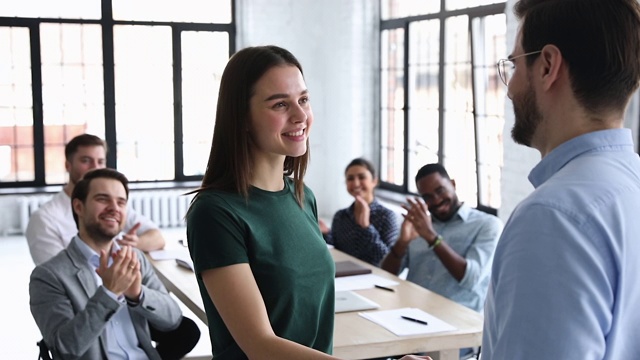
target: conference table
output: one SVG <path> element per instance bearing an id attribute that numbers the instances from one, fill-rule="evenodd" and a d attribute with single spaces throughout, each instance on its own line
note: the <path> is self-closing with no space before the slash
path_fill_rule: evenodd
<path id="1" fill-rule="evenodd" d="M 397 282 L 393 292 L 377 288 L 372 288 L 353 291 L 379 304 L 380 308 L 376 310 L 387 310 L 410 307 L 420 309 L 453 326 L 457 330 L 422 335 L 398 336 L 384 328 L 360 316 L 357 311 L 335 314 L 334 343 L 333 354 L 339 358 L 350 359 L 359 359 L 390 356 L 413 353 L 428 352 L 434 359 L 447 360 L 459 359 L 459 348 L 480 346 L 481 342 L 483 318 L 480 314 L 426 289 L 366 263 L 338 250 L 332 248 L 328 249 L 336 262 L 348 260 L 370 268 L 375 275 Z M 177 265 L 176 260 L 154 260 L 149 258 L 157 274 L 168 290 L 172 292 L 197 316 L 207 325 L 207 318 L 197 282 L 193 272 L 185 267 Z M 188 258 L 188 248 L 178 245 L 177 240 L 168 238 L 167 243 L 169 251 L 183 252 Z"/>

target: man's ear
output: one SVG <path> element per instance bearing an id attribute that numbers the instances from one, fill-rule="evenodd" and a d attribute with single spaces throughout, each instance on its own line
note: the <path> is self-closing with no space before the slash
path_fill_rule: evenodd
<path id="1" fill-rule="evenodd" d="M 454 189 L 456 189 L 456 183 L 454 179 L 450 179 L 450 181 Z"/>
<path id="2" fill-rule="evenodd" d="M 65 160 L 65 168 L 68 174 L 69 172 L 70 174 L 70 171 L 72 167 L 71 162 L 70 162 L 67 160 Z"/>
<path id="3" fill-rule="evenodd" d="M 554 45 L 545 45 L 542 49 L 540 56 L 541 65 L 539 74 L 543 85 L 543 89 L 547 90 L 553 86 L 560 78 L 562 74 L 561 69 L 564 64 L 564 59 L 559 48 Z"/>
<path id="4" fill-rule="evenodd" d="M 76 198 L 72 200 L 72 208 L 75 214 L 79 217 L 80 217 L 80 215 L 83 211 L 84 210 L 84 206 L 83 202 L 79 199 Z"/>

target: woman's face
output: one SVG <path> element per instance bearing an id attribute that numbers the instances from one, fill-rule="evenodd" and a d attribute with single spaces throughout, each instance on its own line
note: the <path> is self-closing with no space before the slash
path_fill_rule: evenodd
<path id="1" fill-rule="evenodd" d="M 374 189 L 377 184 L 377 179 L 375 179 L 369 170 L 365 166 L 357 165 L 353 165 L 347 169 L 346 173 L 345 173 L 347 190 L 349 194 L 355 197 L 359 195 L 365 199 L 369 204 L 373 199 L 374 195 L 373 194 Z"/>
<path id="2" fill-rule="evenodd" d="M 304 155 L 307 150 L 307 141 L 313 120 L 313 116 L 309 100 L 309 96 L 303 76 L 297 67 L 290 65 L 284 65 L 271 68 L 256 83 L 254 87 L 254 93 L 250 100 L 250 135 L 254 145 L 252 156 L 258 159 L 275 159 L 284 161 L 284 156 L 297 157 Z"/>

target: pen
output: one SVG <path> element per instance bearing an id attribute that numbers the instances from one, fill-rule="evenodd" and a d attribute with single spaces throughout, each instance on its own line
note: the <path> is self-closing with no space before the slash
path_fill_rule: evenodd
<path id="1" fill-rule="evenodd" d="M 392 292 L 395 292 L 395 290 L 391 288 L 379 285 L 375 284 L 377 285 L 374 285 L 376 288 L 381 289 Z"/>
<path id="2" fill-rule="evenodd" d="M 427 325 L 429 324 L 425 321 L 421 320 L 406 316 L 403 315 L 400 317 L 406 320 L 414 322 L 425 325 Z"/>

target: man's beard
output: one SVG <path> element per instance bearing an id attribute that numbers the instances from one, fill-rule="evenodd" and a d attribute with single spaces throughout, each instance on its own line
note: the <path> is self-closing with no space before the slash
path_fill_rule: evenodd
<path id="1" fill-rule="evenodd" d="M 536 94 L 530 86 L 524 94 L 521 101 L 514 97 L 513 102 L 515 118 L 515 122 L 511 132 L 512 139 L 519 144 L 531 147 L 532 139 L 534 134 L 542 120 L 542 115 L 537 107 Z"/>
<path id="2" fill-rule="evenodd" d="M 441 216 L 438 213 L 436 208 L 429 209 L 431 215 L 440 221 L 445 222 L 451 219 L 457 212 L 461 204 L 456 193 L 450 200 L 449 211 L 445 214 Z M 433 210 L 431 209 L 435 210 L 437 211 L 431 211 Z"/>
<path id="3" fill-rule="evenodd" d="M 85 224 L 85 229 L 88 234 L 92 239 L 98 243 L 107 243 L 112 241 L 112 239 L 120 233 L 120 229 L 115 231 L 108 229 L 102 227 L 99 222 L 92 221 Z"/>

